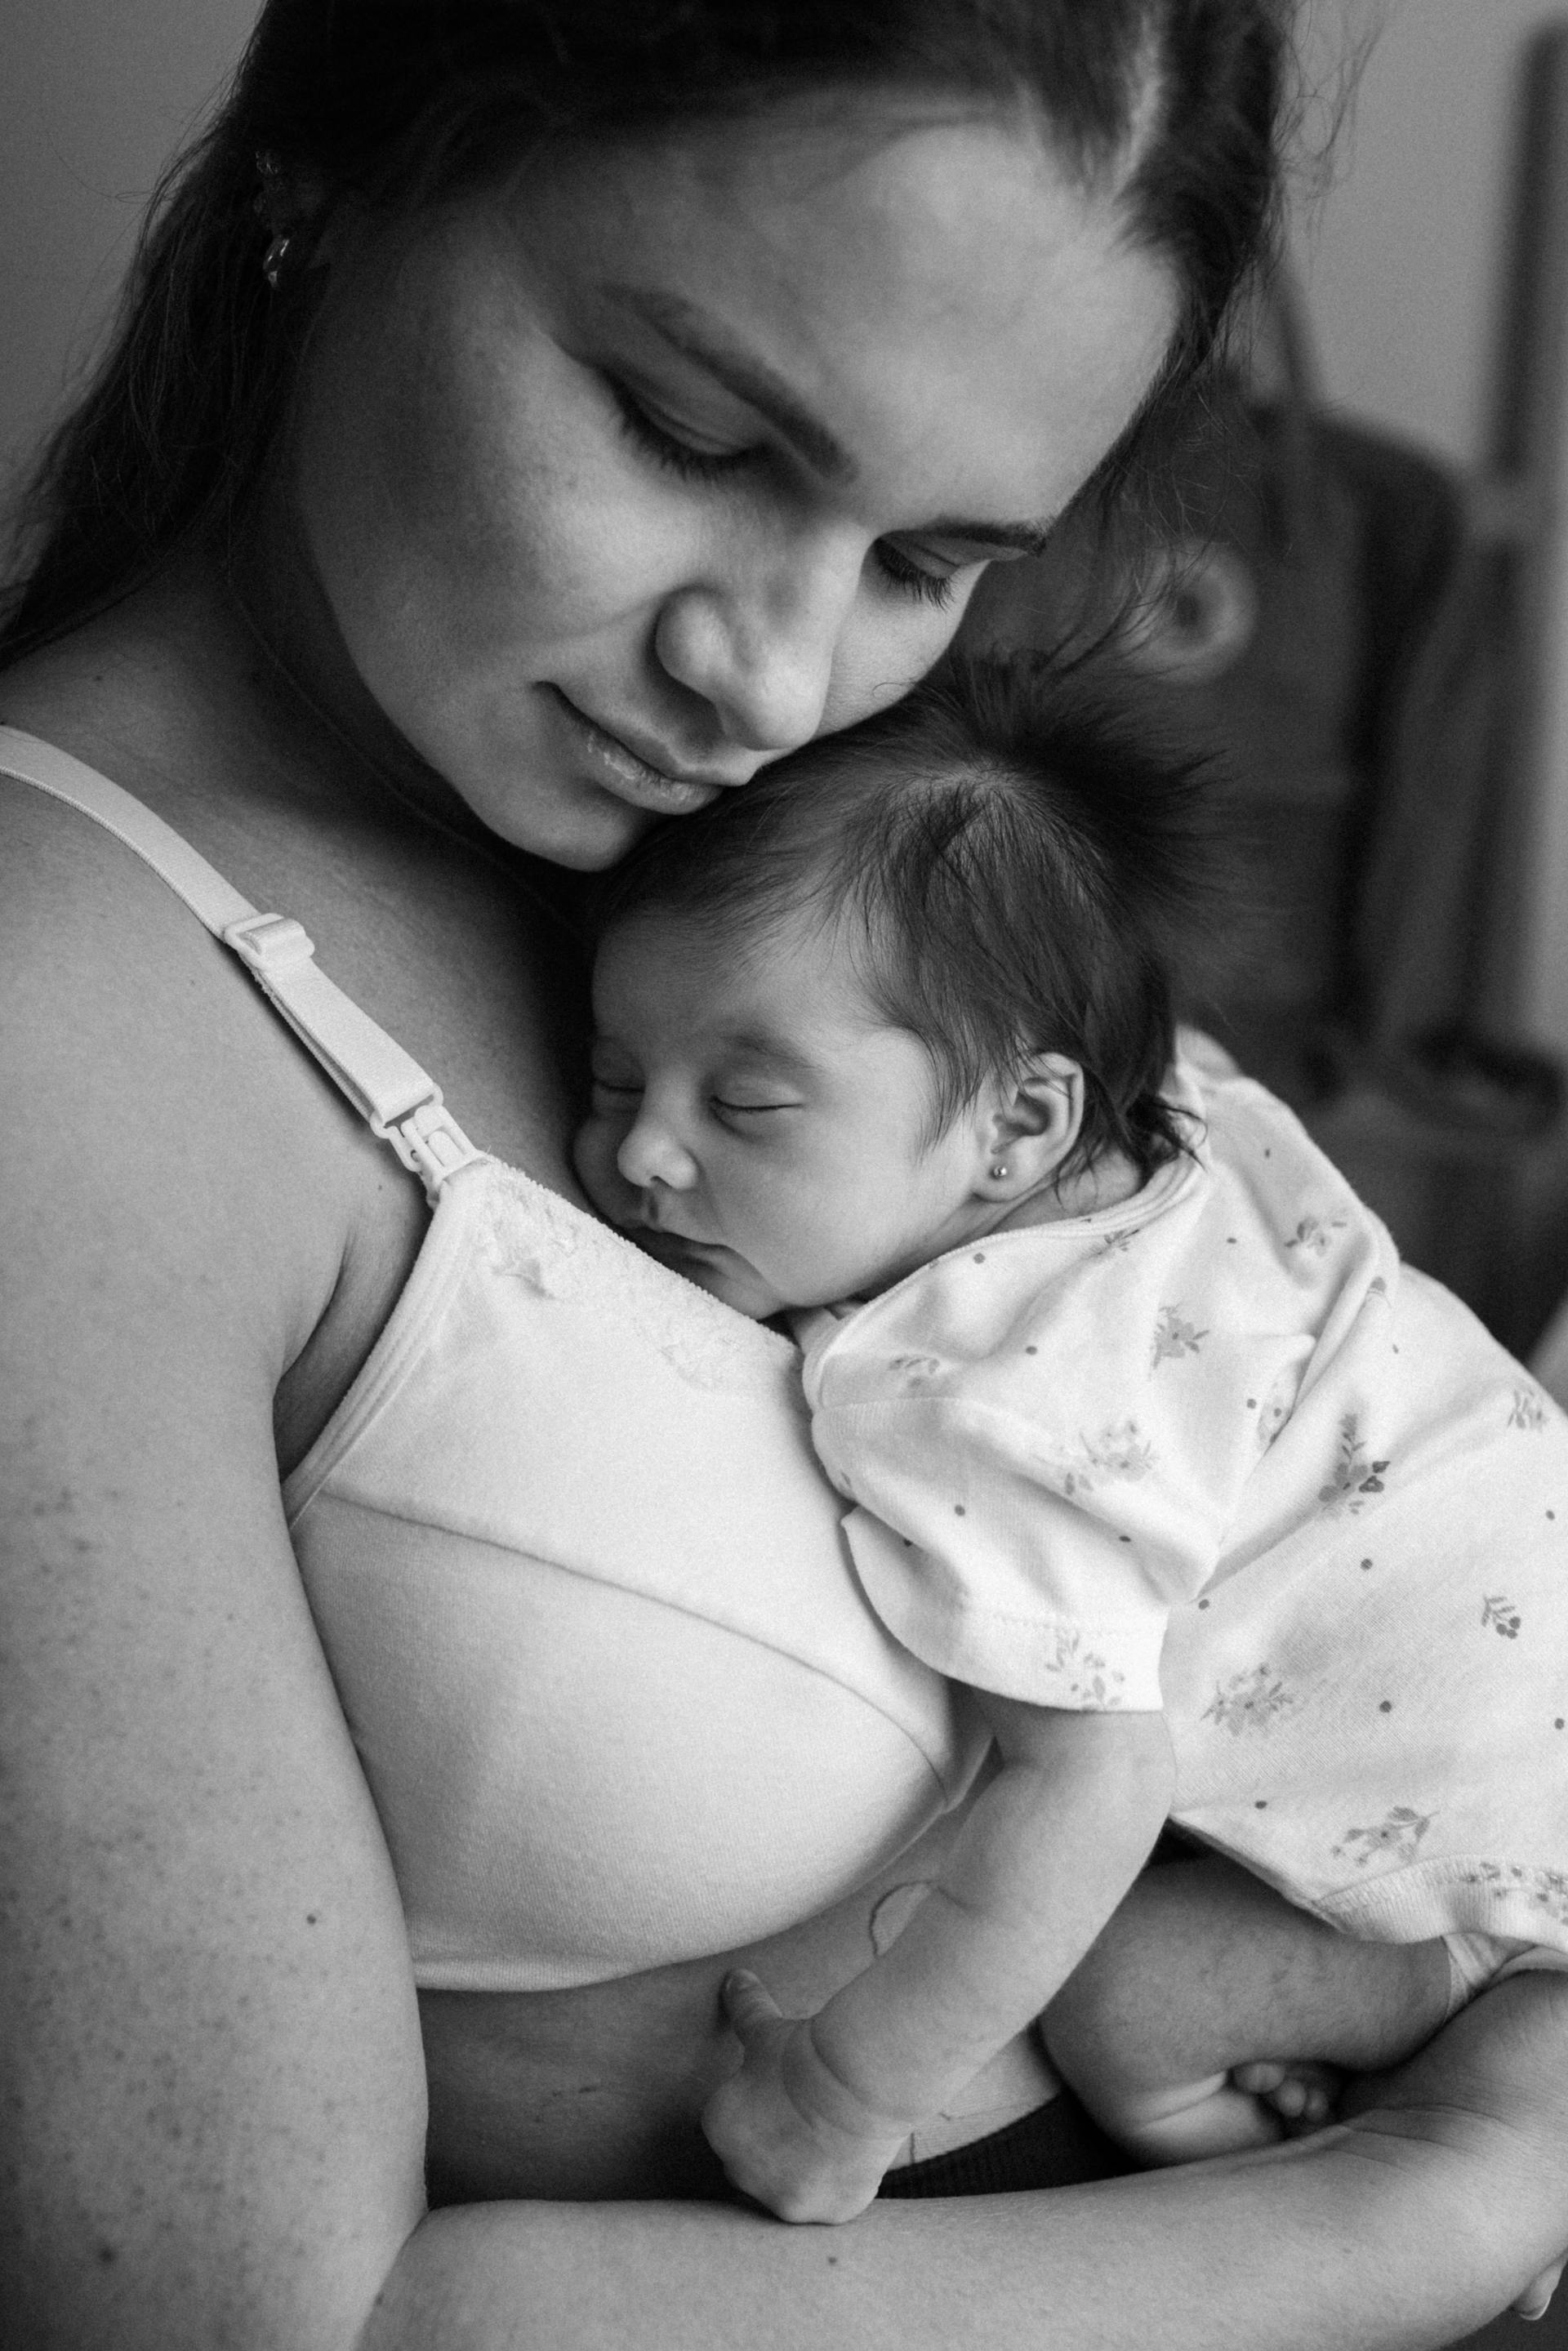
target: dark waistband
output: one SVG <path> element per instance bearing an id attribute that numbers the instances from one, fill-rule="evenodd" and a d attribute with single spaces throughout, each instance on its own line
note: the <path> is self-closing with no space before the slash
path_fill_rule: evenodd
<path id="1" fill-rule="evenodd" d="M 1057 2187 L 1122 2175 L 1136 2167 L 1099 2128 L 1070 2090 L 1064 2089 L 1049 2103 L 982 2138 L 888 2173 L 878 2193 L 884 2199 L 939 2198 L 1012 2192 Z"/>

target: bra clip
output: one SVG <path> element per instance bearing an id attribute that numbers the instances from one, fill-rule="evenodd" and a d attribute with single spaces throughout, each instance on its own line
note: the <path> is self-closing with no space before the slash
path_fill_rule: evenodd
<path id="1" fill-rule="evenodd" d="M 463 1167 L 478 1162 L 487 1156 L 474 1145 L 446 1109 L 438 1093 L 408 1114 L 392 1122 L 371 1119 L 372 1129 L 392 1145 L 405 1166 L 419 1176 L 433 1205 L 448 1177 Z"/>

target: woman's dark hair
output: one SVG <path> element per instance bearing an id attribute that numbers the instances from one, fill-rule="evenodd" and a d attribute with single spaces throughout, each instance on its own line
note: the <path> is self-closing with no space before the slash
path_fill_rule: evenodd
<path id="1" fill-rule="evenodd" d="M 255 491 L 281 418 L 310 304 L 305 294 L 270 295 L 259 264 L 271 230 L 257 215 L 258 155 L 277 158 L 279 185 L 311 191 L 321 220 L 347 194 L 391 210 L 421 204 L 511 165 L 539 138 L 633 131 L 760 111 L 791 98 L 860 88 L 984 109 L 1031 109 L 1084 181 L 1131 157 L 1124 203 L 1131 235 L 1171 264 L 1182 299 L 1180 321 L 1159 392 L 1096 478 L 1098 491 L 1124 486 L 1136 448 L 1212 347 L 1233 294 L 1270 239 L 1277 194 L 1276 144 L 1290 0 L 267 0 L 228 99 L 205 134 L 166 174 L 142 238 L 115 336 L 95 381 L 47 450 L 22 521 L 33 560 L 0 637 L 0 661 L 58 634 L 150 577 L 177 547 L 224 543 Z"/>
<path id="2" fill-rule="evenodd" d="M 1084 1120 L 1065 1175 L 1114 1152 L 1132 1161 L 1143 1179 L 1184 1147 L 1179 1113 L 1162 1096 L 1175 1050 L 1175 984 L 1184 937 L 1215 913 L 1223 875 L 1204 763 L 1155 747 L 1077 684 L 1065 684 L 1037 660 L 952 660 L 894 708 L 779 761 L 698 815 L 657 826 L 597 888 L 595 912 L 599 936 L 642 914 L 666 914 L 695 925 L 724 947 L 766 954 L 769 934 L 801 915 L 842 935 L 876 1015 L 921 1040 L 936 1073 L 931 1140 L 996 1076 L 1018 1070 L 1030 1052 L 1060 1051 L 1079 1064 L 1084 1075 Z"/>

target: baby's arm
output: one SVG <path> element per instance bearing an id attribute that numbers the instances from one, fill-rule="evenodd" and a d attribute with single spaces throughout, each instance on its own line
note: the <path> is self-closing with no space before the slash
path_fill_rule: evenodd
<path id="1" fill-rule="evenodd" d="M 1168 1811 L 1175 1772 L 1164 1717 L 1155 1713 L 1082 1713 L 1034 1707 L 979 1693 L 1002 1755 L 1002 1769 L 974 1806 L 942 1877 L 892 1949 L 810 2020 L 783 2020 L 754 1980 L 734 1978 L 726 1996 L 746 2051 L 742 2069 L 710 2099 L 703 2124 L 733 2183 L 789 2220 L 845 2220 L 864 2209 L 908 2132 L 975 2076 L 988 2058 L 1045 2007 L 1096 1937 L 1145 1861 Z"/>

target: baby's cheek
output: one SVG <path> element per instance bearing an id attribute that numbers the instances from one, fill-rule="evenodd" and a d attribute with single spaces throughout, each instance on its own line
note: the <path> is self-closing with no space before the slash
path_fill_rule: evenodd
<path id="1" fill-rule="evenodd" d="M 595 1116 L 582 1123 L 571 1147 L 577 1175 L 592 1206 L 612 1223 L 625 1224 L 638 1222 L 639 1193 L 621 1174 L 615 1159 L 624 1125 Z"/>

